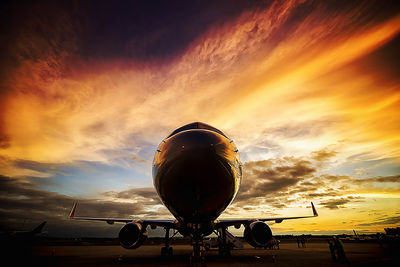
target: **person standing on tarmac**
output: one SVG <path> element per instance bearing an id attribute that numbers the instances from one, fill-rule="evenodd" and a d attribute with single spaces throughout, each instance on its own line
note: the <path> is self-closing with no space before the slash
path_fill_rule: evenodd
<path id="1" fill-rule="evenodd" d="M 335 236 L 334 241 L 335 248 L 337 253 L 337 258 L 339 263 L 347 263 L 348 261 L 345 254 L 343 244 L 341 240 L 340 240 L 338 236 Z"/>
<path id="2" fill-rule="evenodd" d="M 335 247 L 333 242 L 329 239 L 327 239 L 327 243 L 328 242 L 331 255 L 332 261 L 334 264 L 337 261 L 335 251 Z"/>
<path id="3" fill-rule="evenodd" d="M 305 248 L 306 246 L 306 241 L 304 235 L 302 235 L 301 240 L 302 247 Z"/>

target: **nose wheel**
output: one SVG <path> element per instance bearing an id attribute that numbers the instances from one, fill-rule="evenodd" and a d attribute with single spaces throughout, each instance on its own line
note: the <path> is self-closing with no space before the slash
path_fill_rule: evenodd
<path id="1" fill-rule="evenodd" d="M 161 248 L 161 256 L 163 257 L 172 256 L 173 254 L 173 248 L 169 246 L 170 241 L 172 237 L 174 237 L 177 233 L 176 231 L 171 238 L 169 235 L 170 229 L 171 228 L 165 228 L 166 233 L 165 236 L 165 246 Z"/>
<path id="2" fill-rule="evenodd" d="M 172 256 L 173 254 L 173 248 L 171 247 L 162 247 L 161 250 L 161 256 L 165 257 Z"/>
<path id="3" fill-rule="evenodd" d="M 195 223 L 194 231 L 192 235 L 191 242 L 192 247 L 193 245 L 193 252 L 190 258 L 190 263 L 191 265 L 196 267 L 200 266 L 204 266 L 205 259 L 202 252 L 201 248 L 204 246 L 203 241 L 203 237 L 200 232 L 199 229 L 199 225 Z"/>
<path id="4" fill-rule="evenodd" d="M 202 244 L 198 238 L 194 239 L 192 239 L 191 243 L 193 247 L 193 251 L 191 257 L 190 255 L 189 263 L 193 266 L 197 267 L 200 266 L 204 266 L 205 260 L 205 258 L 201 250 Z"/>

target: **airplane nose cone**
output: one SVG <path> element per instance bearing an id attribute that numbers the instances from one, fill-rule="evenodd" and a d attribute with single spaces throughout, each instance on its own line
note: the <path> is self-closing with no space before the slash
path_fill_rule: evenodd
<path id="1" fill-rule="evenodd" d="M 181 132 L 163 141 L 162 142 L 157 150 L 154 160 L 153 165 L 160 167 L 171 162 L 179 161 L 188 157 L 191 158 L 200 164 L 209 157 L 219 156 L 220 157 L 233 162 L 238 159 L 238 156 L 236 146 L 227 138 L 215 132 L 204 130 L 196 130 L 198 129 Z"/>
<path id="2" fill-rule="evenodd" d="M 235 173 L 232 168 L 231 161 L 236 160 L 235 154 L 236 147 L 225 137 L 217 133 L 206 130 L 193 130 L 179 133 L 166 140 L 159 148 L 154 159 L 153 173 L 154 183 L 157 191 L 161 199 L 167 207 L 175 216 L 188 218 L 192 221 L 202 220 L 206 218 L 216 218 L 226 207 L 230 203 L 237 191 L 237 181 Z"/>

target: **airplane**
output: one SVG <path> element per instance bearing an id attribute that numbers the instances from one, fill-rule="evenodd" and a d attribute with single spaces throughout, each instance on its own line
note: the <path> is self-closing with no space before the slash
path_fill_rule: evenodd
<path id="1" fill-rule="evenodd" d="M 39 234 L 41 234 L 44 227 L 47 221 L 44 221 L 36 227 L 30 231 L 16 231 L 4 233 L 0 234 L 0 241 L 1 239 L 0 249 L 5 255 L 9 254 L 13 254 L 14 252 L 18 251 L 22 254 L 27 253 L 27 251 L 34 243 Z"/>
<path id="2" fill-rule="evenodd" d="M 29 231 L 15 231 L 8 234 L 8 236 L 16 237 L 21 238 L 30 238 L 36 235 L 37 234 L 41 233 L 41 232 L 44 227 L 46 223 L 46 221 L 44 221 L 41 223 L 36 227 L 33 230 Z"/>
<path id="3" fill-rule="evenodd" d="M 354 240 L 360 241 L 358 240 L 360 240 L 360 236 L 358 235 L 354 229 L 353 228 L 354 236 Z"/>
<path id="4" fill-rule="evenodd" d="M 262 218 L 232 219 L 217 219 L 234 199 L 239 189 L 242 177 L 242 166 L 239 156 L 239 152 L 234 142 L 221 131 L 207 124 L 199 122 L 195 122 L 183 126 L 175 130 L 161 141 L 155 153 L 152 169 L 153 183 L 157 193 L 162 202 L 176 219 L 172 220 L 144 220 L 128 218 L 106 218 L 76 217 L 75 213 L 77 204 L 75 203 L 70 213 L 69 219 L 99 221 L 104 221 L 110 224 L 117 223 L 125 223 L 119 233 L 119 241 L 123 248 L 130 249 L 135 249 L 141 246 L 147 238 L 147 227 L 154 229 L 159 226 L 165 229 L 165 245 L 161 250 L 161 256 L 172 255 L 173 250 L 169 245 L 170 239 L 178 233 L 186 237 L 190 237 L 193 248 L 191 259 L 195 262 L 202 258 L 201 251 L 203 238 L 211 234 L 220 232 L 222 243 L 219 249 L 220 255 L 230 255 L 230 248 L 226 241 L 226 229 L 231 226 L 239 229 L 242 224 L 245 228 L 243 237 L 251 245 L 255 247 L 264 247 L 273 238 L 271 229 L 266 222 L 271 220 L 278 224 L 285 220 L 315 217 L 319 215 L 311 201 L 313 215 L 308 216 Z M 169 237 L 170 229 L 174 230 L 173 236 Z"/>

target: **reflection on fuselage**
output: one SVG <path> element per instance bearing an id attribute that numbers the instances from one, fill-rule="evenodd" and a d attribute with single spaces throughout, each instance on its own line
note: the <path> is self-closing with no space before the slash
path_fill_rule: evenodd
<path id="1" fill-rule="evenodd" d="M 218 130 L 208 125 L 201 123 L 192 123 L 176 130 L 161 142 L 156 152 L 153 163 L 153 180 L 156 190 L 162 201 L 179 222 L 184 226 L 195 224 L 199 225 L 203 234 L 207 234 L 214 220 L 222 213 L 235 197 L 241 181 L 241 165 L 238 151 L 234 143 Z"/>

